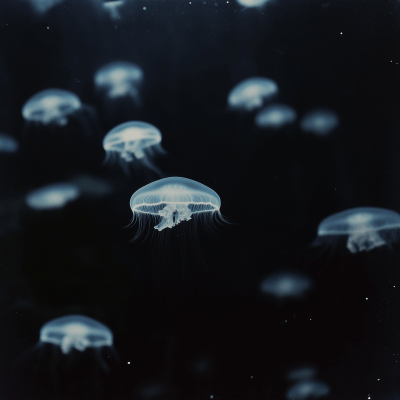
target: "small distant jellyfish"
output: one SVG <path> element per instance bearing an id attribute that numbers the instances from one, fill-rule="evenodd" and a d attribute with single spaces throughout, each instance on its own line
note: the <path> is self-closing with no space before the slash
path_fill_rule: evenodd
<path id="1" fill-rule="evenodd" d="M 347 248 L 351 253 L 355 253 L 363 251 L 369 251 L 375 248 L 392 243 L 398 235 L 400 227 L 400 216 L 397 212 L 381 208 L 367 207 L 360 207 L 351 209 L 337 213 L 323 220 L 318 227 L 318 239 L 322 239 L 328 241 L 333 237 L 347 236 Z"/>
<path id="2" fill-rule="evenodd" d="M 310 279 L 307 277 L 296 273 L 286 272 L 276 273 L 265 278 L 262 282 L 260 286 L 261 292 L 272 295 L 279 299 L 302 297 L 312 286 Z"/>
<path id="3" fill-rule="evenodd" d="M 268 0 L 237 0 L 238 4 L 249 8 L 256 7 L 260 7 L 264 5 L 270 1 Z"/>
<path id="4" fill-rule="evenodd" d="M 273 104 L 262 109 L 256 114 L 255 119 L 255 123 L 258 127 L 263 128 L 273 128 L 277 129 L 289 124 L 295 122 L 297 115 L 296 111 L 292 107 L 282 104 Z"/>
<path id="5" fill-rule="evenodd" d="M 18 147 L 19 147 L 18 143 L 14 138 L 9 135 L 4 133 L 0 133 L 0 153 L 14 153 L 18 151 Z"/>
<path id="6" fill-rule="evenodd" d="M 77 185 L 70 183 L 57 183 L 40 188 L 33 191 L 28 194 L 26 198 L 26 202 L 28 206 L 32 209 L 37 210 L 46 210 L 59 209 L 64 207 L 68 203 L 72 201 L 77 199 L 80 195 L 80 191 Z"/>
<path id="7" fill-rule="evenodd" d="M 195 224 L 197 219 L 201 219 L 204 224 L 208 225 L 212 222 L 214 217 L 219 217 L 222 219 L 220 212 L 221 201 L 217 193 L 208 187 L 198 182 L 186 178 L 176 177 L 169 177 L 151 183 L 136 191 L 132 196 L 130 200 L 130 206 L 133 213 L 133 221 L 137 221 L 139 225 L 138 233 L 136 236 L 140 235 L 148 223 L 157 222 L 154 229 L 160 232 L 168 228 L 172 228 L 182 223 L 189 223 L 193 219 Z"/>
<path id="8" fill-rule="evenodd" d="M 289 400 L 303 400 L 311 398 L 317 398 L 329 395 L 330 390 L 329 387 L 325 384 L 321 382 L 310 380 L 306 380 L 298 383 L 291 387 L 286 394 L 286 398 Z"/>
<path id="9" fill-rule="evenodd" d="M 278 92 L 278 85 L 271 79 L 260 77 L 253 77 L 244 80 L 235 86 L 230 92 L 228 96 L 228 104 L 231 109 L 238 110 L 242 110 L 248 112 L 250 112 L 262 107 L 265 101 L 270 100 L 276 96 Z"/>
<path id="10" fill-rule="evenodd" d="M 331 110 L 323 109 L 318 109 L 320 110 L 315 110 L 308 113 L 303 117 L 300 123 L 300 126 L 302 130 L 308 133 L 311 133 L 322 136 L 330 134 L 339 124 L 339 118 L 335 112 Z"/>
<path id="11" fill-rule="evenodd" d="M 133 162 L 141 164 L 157 173 L 158 175 L 162 175 L 160 171 L 154 166 L 152 160 L 157 153 L 159 154 L 164 152 L 161 146 L 162 135 L 160 131 L 154 126 L 148 123 L 140 121 L 130 121 L 117 126 L 107 133 L 103 140 L 103 147 L 106 152 L 106 157 L 105 162 L 112 161 L 118 158 L 123 168 L 129 163 Z"/>
<path id="12" fill-rule="evenodd" d="M 106 1 L 103 5 L 104 9 L 108 11 L 110 14 L 111 19 L 116 20 L 120 19 L 121 17 L 119 10 L 119 9 L 124 3 L 124 1 L 120 0 L 116 0 L 118 1 Z"/>
<path id="13" fill-rule="evenodd" d="M 24 119 L 28 122 L 34 122 L 46 125 L 53 123 L 64 127 L 68 122 L 68 116 L 83 107 L 78 96 L 68 91 L 60 89 L 48 89 L 40 92 L 29 98 L 22 108 L 22 114 Z"/>
<path id="14" fill-rule="evenodd" d="M 65 0 L 29 0 L 29 1 L 38 14 L 44 14 L 52 8 L 57 5 L 63 2 Z"/>
<path id="15" fill-rule="evenodd" d="M 119 97 L 130 96 L 138 105 L 140 102 L 139 89 L 143 81 L 143 70 L 137 65 L 129 62 L 117 61 L 118 62 L 113 62 L 102 67 L 95 73 L 94 80 L 95 85 L 98 90 L 105 91 L 109 99 L 113 99 Z"/>

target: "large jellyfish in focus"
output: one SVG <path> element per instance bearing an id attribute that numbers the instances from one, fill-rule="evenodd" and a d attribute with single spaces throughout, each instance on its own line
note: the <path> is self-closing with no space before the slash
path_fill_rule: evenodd
<path id="1" fill-rule="evenodd" d="M 262 109 L 256 114 L 255 119 L 255 123 L 258 127 L 263 128 L 273 128 L 278 129 L 284 126 L 292 123 L 296 120 L 297 116 L 296 111 L 292 107 L 282 104 L 273 104 Z"/>
<path id="2" fill-rule="evenodd" d="M 271 79 L 260 77 L 253 77 L 244 80 L 235 86 L 228 94 L 228 104 L 231 109 L 250 112 L 262 107 L 265 101 L 270 100 L 276 96 L 278 92 L 278 85 Z"/>
<path id="3" fill-rule="evenodd" d="M 318 236 L 317 240 L 330 241 L 335 238 L 343 236 L 347 236 L 347 248 L 351 253 L 355 253 L 363 251 L 369 251 L 377 247 L 390 244 L 397 238 L 400 227 L 400 216 L 397 212 L 381 208 L 367 207 L 360 207 L 351 209 L 337 213 L 323 220 L 318 227 Z"/>
<path id="4" fill-rule="evenodd" d="M 139 223 L 138 235 L 142 233 L 148 223 L 157 223 L 154 227 L 157 231 L 162 231 L 167 228 L 172 228 L 183 222 L 190 224 L 194 223 L 198 220 L 202 220 L 205 225 L 209 225 L 215 217 L 222 218 L 220 212 L 221 201 L 217 193 L 208 187 L 198 182 L 186 178 L 176 177 L 169 177 L 151 183 L 136 191 L 132 196 L 130 200 L 130 206 L 133 213 L 133 220 Z"/>
<path id="5" fill-rule="evenodd" d="M 301 297 L 310 289 L 312 285 L 310 279 L 307 277 L 296 273 L 286 272 L 279 272 L 281 273 L 276 273 L 267 277 L 262 281 L 260 286 L 261 292 L 271 295 L 279 299 L 292 298 L 296 298 Z"/>
<path id="6" fill-rule="evenodd" d="M 156 127 L 148 123 L 140 121 L 130 121 L 117 126 L 107 133 L 103 140 L 103 147 L 106 152 L 106 158 L 105 162 L 111 161 L 118 159 L 122 167 L 126 170 L 126 163 L 140 164 L 152 170 L 160 176 L 163 174 L 155 166 L 153 162 L 154 155 L 165 152 L 161 146 L 161 142 L 162 138 L 161 133 Z"/>
<path id="7" fill-rule="evenodd" d="M 39 211 L 40 210 L 46 210 L 59 209 L 64 207 L 68 203 L 72 201 L 77 199 L 80 195 L 80 190 L 78 186 L 72 183 L 57 183 L 40 188 L 33 191 L 28 194 L 26 198 L 26 202 L 28 206 L 32 209 Z"/>
<path id="8" fill-rule="evenodd" d="M 308 133 L 312 133 L 316 135 L 320 135 L 322 136 L 327 135 L 333 131 L 339 124 L 339 118 L 335 112 L 331 110 L 325 109 L 318 109 L 310 112 L 305 115 L 300 122 L 300 126 L 302 130 Z"/>
<path id="9" fill-rule="evenodd" d="M 34 122 L 46 125 L 53 123 L 62 126 L 66 125 L 68 121 L 68 116 L 83 107 L 78 96 L 68 91 L 60 89 L 48 89 L 40 92 L 29 98 L 22 108 L 22 114 L 24 119 L 28 122 Z"/>
<path id="10" fill-rule="evenodd" d="M 19 144 L 18 143 L 14 138 L 7 134 L 3 133 L 0 132 L 0 153 L 14 153 L 18 151 Z"/>
<path id="11" fill-rule="evenodd" d="M 330 390 L 328 386 L 324 383 L 312 380 L 304 380 L 296 384 L 289 389 L 286 394 L 286 398 L 289 400 L 303 400 L 311 398 L 317 398 L 329 395 Z"/>

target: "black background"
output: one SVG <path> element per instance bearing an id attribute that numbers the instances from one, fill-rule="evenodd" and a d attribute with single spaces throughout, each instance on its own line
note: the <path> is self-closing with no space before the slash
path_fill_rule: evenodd
<path id="1" fill-rule="evenodd" d="M 290 386 L 285 374 L 294 366 L 313 365 L 331 391 L 327 399 L 396 399 L 400 397 L 398 354 L 400 344 L 399 249 L 396 244 L 352 255 L 345 249 L 346 240 L 313 246 L 318 223 L 328 215 L 351 207 L 372 206 L 400 211 L 399 115 L 400 3 L 393 1 L 357 1 L 275 0 L 258 9 L 246 9 L 233 1 L 131 0 L 121 8 L 121 20 L 114 21 L 92 0 L 66 0 L 39 17 L 25 0 L 3 0 L 0 4 L 0 130 L 11 134 L 21 143 L 18 154 L 1 156 L 0 253 L 0 397 L 6 399 L 210 399 L 282 399 Z M 127 175 L 117 166 L 103 165 L 102 137 L 116 124 L 130 120 L 142 120 L 158 126 L 163 135 L 163 146 L 168 154 L 156 162 L 166 176 L 182 176 L 201 182 L 216 191 L 222 199 L 221 212 L 231 223 L 218 226 L 215 239 L 199 224 L 200 258 L 195 238 L 182 238 L 188 231 L 179 225 L 166 246 L 158 246 L 156 238 L 131 242 L 137 228 L 126 228 L 132 217 L 128 199 L 135 190 L 157 178 L 140 168 Z M 340 126 L 329 138 L 306 135 L 296 125 L 277 132 L 262 131 L 253 125 L 254 115 L 229 112 L 226 102 L 227 94 L 235 84 L 250 76 L 266 76 L 279 83 L 278 101 L 294 106 L 300 117 L 315 107 L 332 108 L 340 117 Z M 50 319 L 69 314 L 83 314 L 103 322 L 113 330 L 115 352 L 105 348 L 101 356 L 109 366 L 105 371 L 93 349 L 66 357 L 49 345 L 36 348 L 40 327 Z M 81 173 L 105 180 L 114 190 L 107 197 L 85 196 L 57 211 L 33 212 L 23 202 L 28 191 L 48 183 L 73 179 Z M 70 90 L 79 96 L 86 106 L 71 117 L 67 127 L 32 126 L 23 122 L 20 109 L 35 92 L 52 87 Z M 103 64 L 121 59 L 139 64 L 146 74 L 141 91 L 142 107 L 134 107 L 127 98 L 113 103 L 95 90 L 92 76 Z M 314 283 L 313 290 L 302 300 L 278 302 L 259 293 L 259 282 L 270 272 L 289 269 L 309 274 Z"/>

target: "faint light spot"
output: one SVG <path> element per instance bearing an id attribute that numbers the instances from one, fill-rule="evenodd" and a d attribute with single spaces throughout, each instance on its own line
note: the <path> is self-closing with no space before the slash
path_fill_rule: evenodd
<path id="1" fill-rule="evenodd" d="M 368 297 L 365 299 L 368 300 Z"/>
<path id="2" fill-rule="evenodd" d="M 127 362 L 128 366 L 130 363 L 131 362 Z"/>
<path id="3" fill-rule="evenodd" d="M 340 35 L 343 35 L 343 32 L 340 32 Z"/>
<path id="4" fill-rule="evenodd" d="M 146 7 L 143 7 L 143 10 L 146 10 Z"/>
<path id="5" fill-rule="evenodd" d="M 210 395 L 210 399 L 213 399 L 215 397 L 212 395 Z"/>
<path id="6" fill-rule="evenodd" d="M 378 378 L 377 381 L 380 381 L 380 378 Z"/>
<path id="7" fill-rule="evenodd" d="M 49 27 L 46 28 L 49 29 Z"/>
<path id="8" fill-rule="evenodd" d="M 392 287 L 395 288 L 395 286 Z"/>

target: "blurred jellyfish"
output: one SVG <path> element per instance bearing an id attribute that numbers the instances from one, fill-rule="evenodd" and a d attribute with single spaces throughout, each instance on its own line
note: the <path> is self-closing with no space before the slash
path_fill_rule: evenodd
<path id="1" fill-rule="evenodd" d="M 194 223 L 199 219 L 207 226 L 211 225 L 214 217 L 219 217 L 222 219 L 220 212 L 221 201 L 217 193 L 208 187 L 198 182 L 186 178 L 176 177 L 169 177 L 151 183 L 136 191 L 132 196 L 130 200 L 130 206 L 133 213 L 133 221 L 138 221 L 139 227 L 137 236 L 141 234 L 148 223 L 158 223 L 154 227 L 155 230 L 161 231 L 167 228 L 172 228 L 184 221 L 190 221 L 193 217 Z"/>
<path id="2" fill-rule="evenodd" d="M 270 1 L 268 0 L 237 0 L 238 4 L 249 8 L 254 7 L 260 7 L 264 5 Z"/>
<path id="3" fill-rule="evenodd" d="M 39 14 L 43 14 L 58 4 L 62 3 L 65 0 L 29 0 L 29 1 L 34 8 Z"/>
<path id="4" fill-rule="evenodd" d="M 117 97 L 130 96 L 136 103 L 140 103 L 139 92 L 139 88 L 143 81 L 143 71 L 138 65 L 128 62 L 118 61 L 106 65 L 100 68 L 95 74 L 94 78 L 95 86 L 100 90 L 104 90 L 109 98 L 112 99 Z"/>
<path id="5" fill-rule="evenodd" d="M 314 110 L 306 114 L 302 119 L 300 123 L 301 129 L 306 132 L 311 133 L 318 135 L 327 135 L 333 131 L 339 124 L 339 119 L 337 115 L 334 111 L 325 109 L 317 109 L 319 110 Z"/>
<path id="6" fill-rule="evenodd" d="M 18 151 L 18 146 L 19 148 L 18 142 L 12 137 L 11 136 L 4 133 L 0 133 L 0 153 L 14 153 Z"/>
<path id="7" fill-rule="evenodd" d="M 258 127 L 263 128 L 275 128 L 277 129 L 289 124 L 293 123 L 297 118 L 297 114 L 295 110 L 291 107 L 283 104 L 273 104 L 262 109 L 256 114 L 255 119 L 255 123 Z"/>
<path id="8" fill-rule="evenodd" d="M 161 142 L 162 138 L 161 133 L 156 127 L 148 123 L 139 121 L 130 121 L 117 126 L 107 133 L 103 140 L 103 147 L 106 152 L 106 157 L 105 162 L 112 161 L 117 159 L 125 170 L 126 164 L 134 161 L 141 164 L 157 173 L 160 177 L 163 174 L 154 166 L 153 161 L 154 156 L 164 152 L 161 146 Z"/>
<path id="9" fill-rule="evenodd" d="M 312 367 L 301 367 L 303 368 L 298 368 L 293 370 L 288 373 L 287 377 L 289 380 L 298 381 L 310 380 L 314 378 L 316 374 L 316 369 Z"/>
<path id="10" fill-rule="evenodd" d="M 272 295 L 280 299 L 298 297 L 302 297 L 306 291 L 310 289 L 312 285 L 310 279 L 305 276 L 295 273 L 285 272 L 281 272 L 269 276 L 265 278 L 262 282 L 260 286 L 261 292 Z"/>
<path id="11" fill-rule="evenodd" d="M 275 81 L 267 78 L 259 77 L 253 77 L 244 80 L 235 86 L 228 94 L 228 104 L 231 109 L 238 110 L 249 111 L 247 112 L 253 111 L 258 108 L 262 107 L 265 101 L 270 100 L 278 94 L 278 86 Z"/>
<path id="12" fill-rule="evenodd" d="M 397 212 L 380 208 L 366 207 L 351 209 L 337 213 L 323 220 L 318 227 L 318 238 L 328 241 L 333 237 L 348 236 L 347 243 L 348 250 L 352 253 L 364 251 L 369 251 L 377 247 L 392 243 L 397 238 L 400 227 L 400 216 Z"/>
<path id="13" fill-rule="evenodd" d="M 121 17 L 119 12 L 119 8 L 125 3 L 121 0 L 118 0 L 114 1 L 106 1 L 103 5 L 104 9 L 108 11 L 110 14 L 111 19 L 116 20 L 120 19 Z"/>
<path id="14" fill-rule="evenodd" d="M 80 191 L 77 185 L 70 183 L 57 183 L 40 188 L 33 191 L 27 195 L 26 200 L 27 205 L 31 208 L 35 210 L 44 210 L 59 209 L 64 207 L 67 203 L 72 201 L 76 199 L 80 196 Z"/>
<path id="15" fill-rule="evenodd" d="M 310 398 L 315 398 L 322 397 L 328 395 L 330 391 L 328 386 L 323 383 L 311 380 L 306 380 L 298 383 L 291 387 L 286 394 L 286 398 L 289 400 L 302 400 Z"/>
<path id="16" fill-rule="evenodd" d="M 38 122 L 46 125 L 53 123 L 62 126 L 66 125 L 68 121 L 68 116 L 83 107 L 78 96 L 68 91 L 59 89 L 48 89 L 40 92 L 29 98 L 22 108 L 22 115 L 25 120 L 31 122 Z"/>

